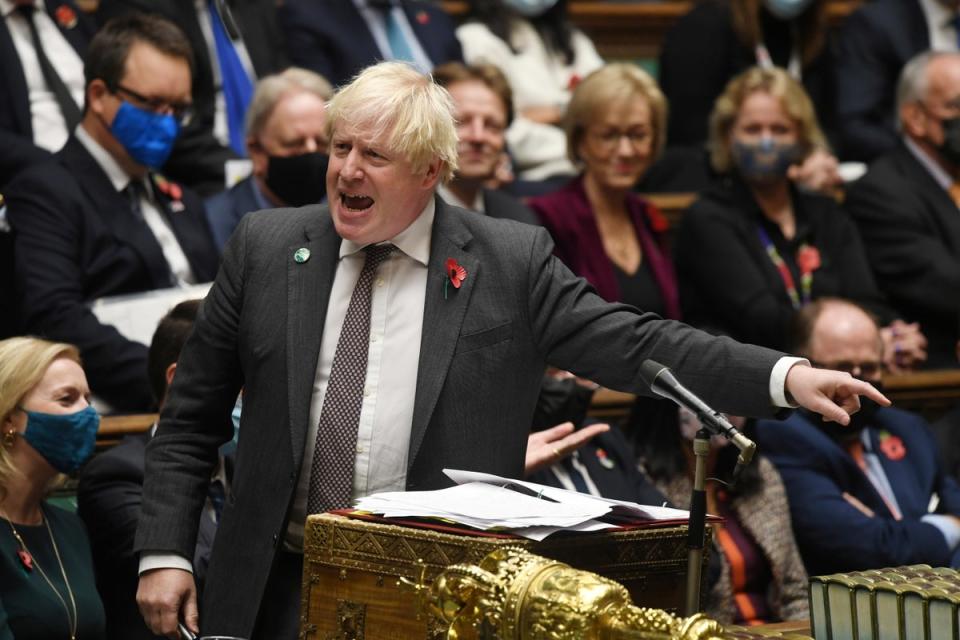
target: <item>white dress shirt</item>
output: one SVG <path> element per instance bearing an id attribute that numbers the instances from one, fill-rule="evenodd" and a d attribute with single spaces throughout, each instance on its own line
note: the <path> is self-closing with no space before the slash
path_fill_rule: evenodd
<path id="1" fill-rule="evenodd" d="M 0 0 L 0 10 L 9 32 L 21 64 L 27 87 L 34 144 L 51 152 L 56 152 L 64 145 L 70 133 L 54 94 L 44 79 L 26 18 L 16 10 L 16 5 L 9 0 Z M 64 37 L 47 12 L 43 0 L 34 0 L 34 21 L 46 55 L 81 110 L 84 102 L 84 84 L 83 61 L 71 44 Z"/>
<path id="2" fill-rule="evenodd" d="M 141 196 L 140 205 L 145 221 L 156 238 L 169 265 L 171 272 L 177 280 L 176 284 L 196 284 L 197 280 L 192 272 L 189 262 L 165 216 L 161 213 L 156 203 L 152 185 L 146 179 L 144 183 L 145 193 L 152 197 Z M 76 131 L 77 139 L 93 157 L 106 174 L 117 191 L 121 192 L 134 180 L 119 164 L 112 155 L 87 133 L 83 126 L 79 126 Z"/>
<path id="3" fill-rule="evenodd" d="M 958 51 L 958 33 L 953 21 L 958 11 L 949 9 L 938 0 L 920 0 L 920 4 L 926 19 L 930 41 L 930 49 L 940 51 Z"/>

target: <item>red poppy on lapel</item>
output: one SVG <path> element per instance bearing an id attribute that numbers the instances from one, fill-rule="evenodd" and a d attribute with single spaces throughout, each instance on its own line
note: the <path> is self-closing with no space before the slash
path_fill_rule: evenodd
<path id="1" fill-rule="evenodd" d="M 33 568 L 33 561 L 32 557 L 28 551 L 22 549 L 17 550 L 17 555 L 25 571 L 32 572 Z"/>
<path id="2" fill-rule="evenodd" d="M 58 24 L 61 28 L 68 29 L 74 28 L 77 24 L 77 14 L 69 5 L 60 5 L 55 10 L 54 14 Z"/>
<path id="3" fill-rule="evenodd" d="M 583 79 L 577 74 L 573 74 L 569 77 L 567 90 L 573 91 L 581 81 Z"/>
<path id="4" fill-rule="evenodd" d="M 423 10 L 417 12 L 415 19 L 419 24 L 424 25 L 429 24 L 430 20 L 429 14 L 425 11 L 421 11 Z"/>
<path id="5" fill-rule="evenodd" d="M 886 431 L 882 431 L 880 434 L 879 446 L 882 453 L 891 461 L 898 461 L 904 458 L 906 454 L 906 449 L 901 439 L 897 436 L 893 435 Z"/>
<path id="6" fill-rule="evenodd" d="M 802 273 L 811 273 L 821 267 L 821 258 L 819 250 L 815 247 L 805 243 L 798 251 L 797 256 L 797 263 Z"/>
<path id="7" fill-rule="evenodd" d="M 182 201 L 183 195 L 183 191 L 179 184 L 167 180 L 164 176 L 155 175 L 155 183 L 159 191 L 169 198 L 171 209 L 175 212 L 181 212 L 185 210 L 185 206 Z"/>
<path id="8" fill-rule="evenodd" d="M 448 258 L 446 262 L 446 273 L 448 277 L 444 282 L 444 298 L 447 299 L 448 285 L 452 285 L 456 289 L 460 289 L 462 282 L 467 278 L 467 271 L 453 258 Z"/>
<path id="9" fill-rule="evenodd" d="M 611 460 L 606 451 L 602 448 L 598 447 L 595 453 L 599 463 L 606 469 L 610 470 L 615 468 L 615 464 L 613 460 Z"/>
<path id="10" fill-rule="evenodd" d="M 651 203 L 647 202 L 646 205 L 646 210 L 651 228 L 654 232 L 660 233 L 664 233 L 668 231 L 670 226 L 669 222 L 659 209 Z"/>

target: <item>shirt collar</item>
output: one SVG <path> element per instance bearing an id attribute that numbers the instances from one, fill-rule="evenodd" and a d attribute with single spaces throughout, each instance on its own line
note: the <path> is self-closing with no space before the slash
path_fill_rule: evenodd
<path id="1" fill-rule="evenodd" d="M 431 197 L 419 215 L 408 227 L 392 238 L 385 241 L 392 244 L 405 254 L 423 265 L 428 267 L 429 259 L 432 229 L 436 211 L 435 199 Z M 367 245 L 361 245 L 345 238 L 341 243 L 339 254 L 340 258 L 354 254 L 363 249 Z"/>
<path id="2" fill-rule="evenodd" d="M 483 190 L 478 190 L 474 203 L 465 203 L 444 184 L 439 184 L 437 191 L 438 195 L 450 204 L 482 213 L 485 213 L 483 198 Z"/>
<path id="3" fill-rule="evenodd" d="M 89 134 L 82 125 L 75 129 L 75 135 L 78 140 L 93 157 L 102 170 L 106 173 L 114 187 L 119 192 L 124 190 L 133 178 L 125 171 L 112 155 Z"/>
<path id="4" fill-rule="evenodd" d="M 946 7 L 937 0 L 919 0 L 924 13 L 927 17 L 930 24 L 935 25 L 941 28 L 951 26 L 953 26 L 953 22 L 957 16 L 957 12 Z"/>
<path id="5" fill-rule="evenodd" d="M 911 139 L 907 136 L 903 136 L 903 140 L 907 148 L 915 157 L 927 170 L 938 184 L 945 190 L 949 190 L 954 181 L 947 172 L 941 167 L 922 149 Z"/>
<path id="6" fill-rule="evenodd" d="M 9 16 L 16 10 L 17 6 L 15 3 L 10 0 L 0 0 L 0 14 L 3 18 L 7 18 Z M 36 11 L 45 11 L 45 8 L 41 0 L 34 0 L 32 3 Z"/>

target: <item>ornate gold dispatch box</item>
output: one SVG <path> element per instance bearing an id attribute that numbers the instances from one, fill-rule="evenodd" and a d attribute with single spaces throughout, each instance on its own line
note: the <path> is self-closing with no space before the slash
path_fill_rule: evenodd
<path id="1" fill-rule="evenodd" d="M 400 577 L 415 583 L 422 578 L 428 585 L 448 564 L 475 563 L 500 546 L 516 546 L 620 582 L 628 589 L 635 604 L 680 613 L 684 605 L 687 556 L 687 525 L 655 526 L 609 532 L 569 535 L 557 534 L 540 543 L 520 538 L 502 538 L 459 535 L 426 528 L 408 527 L 325 514 L 309 517 L 305 531 L 303 584 L 301 610 L 301 639 L 306 640 L 401 640 L 405 639 L 434 640 L 445 637 L 445 629 L 438 620 L 420 611 L 420 597 L 412 587 L 398 584 Z"/>

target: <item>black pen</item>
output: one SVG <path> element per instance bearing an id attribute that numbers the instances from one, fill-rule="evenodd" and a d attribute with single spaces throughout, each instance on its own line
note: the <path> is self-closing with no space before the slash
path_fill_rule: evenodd
<path id="1" fill-rule="evenodd" d="M 514 491 L 532 497 L 555 503 L 559 503 L 559 501 L 543 495 L 542 490 L 538 492 L 526 486 L 510 482 L 501 485 L 502 488 Z"/>

